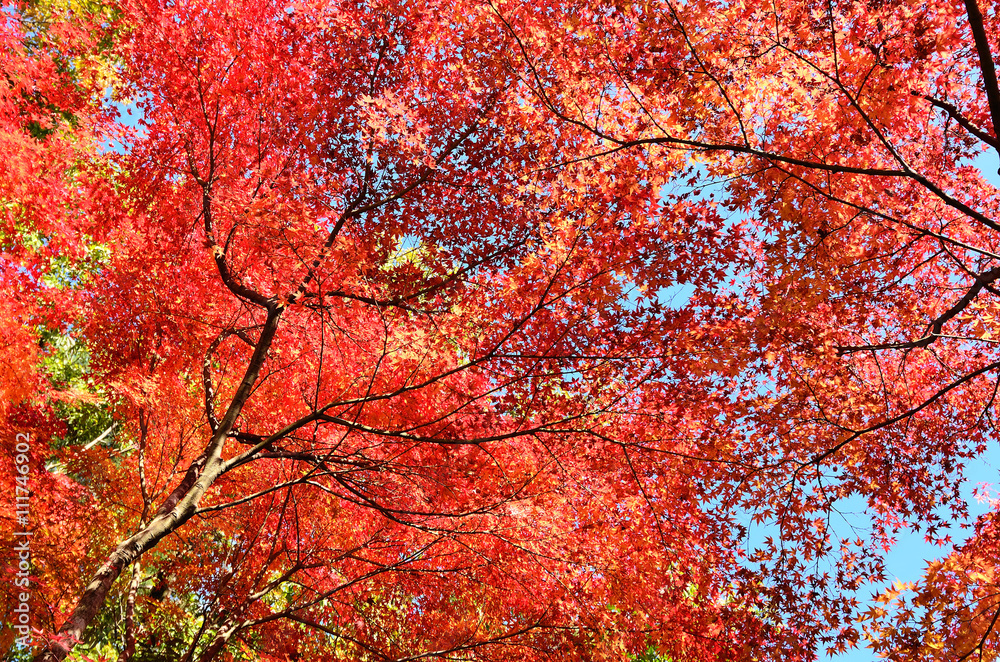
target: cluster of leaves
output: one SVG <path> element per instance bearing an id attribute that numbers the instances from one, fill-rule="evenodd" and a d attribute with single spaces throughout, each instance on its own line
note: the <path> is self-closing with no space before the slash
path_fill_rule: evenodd
<path id="1" fill-rule="evenodd" d="M 919 2 L 564 2 L 123 0 L 119 2 L 19 5 L 3 11 L 0 147 L 14 156 L 1 164 L 0 371 L 5 451 L 22 430 L 36 435 L 33 560 L 40 660 L 88 656 L 124 660 L 301 659 L 813 659 L 820 649 L 845 650 L 865 636 L 892 659 L 994 659 L 1000 646 L 994 579 L 1000 541 L 992 514 L 907 592 L 890 592 L 859 616 L 858 586 L 882 578 L 882 555 L 902 527 L 922 530 L 934 541 L 946 520 L 966 517 L 962 469 L 995 439 L 1000 196 L 970 161 L 996 148 L 1000 101 L 991 50 L 1000 31 L 995 3 Z M 866 502 L 872 534 L 845 534 L 834 525 L 841 503 Z M 118 100 L 138 99 L 140 128 L 118 126 L 102 101 L 108 88 Z M 664 300 L 681 285 L 692 295 L 680 305 Z"/>

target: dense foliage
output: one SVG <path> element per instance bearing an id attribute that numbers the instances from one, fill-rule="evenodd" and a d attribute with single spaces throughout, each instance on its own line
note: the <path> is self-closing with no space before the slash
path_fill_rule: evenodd
<path id="1" fill-rule="evenodd" d="M 1000 98 L 992 55 L 1000 32 L 997 3 L 879 0 L 842 2 L 362 0 L 122 0 L 114 4 L 73 0 L 6 5 L 0 12 L 0 298 L 0 429 L 6 458 L 30 435 L 30 518 L 19 520 L 12 497 L 0 509 L 7 551 L 30 529 L 32 642 L 37 660 L 553 659 L 801 660 L 866 642 L 893 660 L 997 658 L 1000 510 L 978 518 L 968 539 L 954 546 L 941 527 L 966 517 L 964 465 L 995 444 L 1000 364 L 1000 195 L 971 162 L 999 146 Z M 919 530 L 943 549 L 918 583 L 859 606 L 858 587 L 883 580 L 882 556 L 903 529 Z M 22 594 L 16 553 L 5 558 L 3 606 L 12 614 Z M 844 503 L 866 503 L 866 531 L 838 517 Z M 5 468 L 0 483 L 14 497 L 19 474 Z"/>

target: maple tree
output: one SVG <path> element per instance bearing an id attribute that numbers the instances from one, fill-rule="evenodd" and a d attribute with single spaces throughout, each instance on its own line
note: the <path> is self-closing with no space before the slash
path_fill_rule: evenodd
<path id="1" fill-rule="evenodd" d="M 967 517 L 962 468 L 992 442 L 999 363 L 994 336 L 1000 272 L 998 195 L 971 160 L 997 147 L 1000 101 L 994 65 L 998 7 L 969 2 L 562 2 L 255 2 L 129 0 L 114 4 L 56 3 L 5 8 L 2 40 L 3 242 L 3 445 L 11 452 L 16 432 L 33 433 L 33 602 L 41 661 L 81 655 L 118 659 L 624 659 L 807 659 L 868 640 L 892 659 L 994 659 L 998 653 L 997 514 L 989 513 L 909 590 L 888 590 L 865 612 L 855 597 L 864 582 L 882 578 L 882 555 L 899 529 L 917 529 L 945 545 L 948 521 Z M 851 498 L 867 503 L 871 531 L 861 535 L 835 520 Z M 137 128 L 113 121 L 107 95 L 138 108 Z M 668 301 L 682 284 L 689 300 Z"/>

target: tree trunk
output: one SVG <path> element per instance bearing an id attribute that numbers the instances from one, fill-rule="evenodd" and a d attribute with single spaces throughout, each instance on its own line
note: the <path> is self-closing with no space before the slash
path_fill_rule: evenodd
<path id="1" fill-rule="evenodd" d="M 151 522 L 129 538 L 120 543 L 85 588 L 74 611 L 57 633 L 34 657 L 34 662 L 62 662 L 82 638 L 86 629 L 104 605 L 110 588 L 126 567 L 158 543 L 161 539 L 181 526 L 194 514 L 205 492 L 221 474 L 224 464 L 221 458 L 223 446 L 257 379 L 283 309 L 275 305 L 268 308 L 268 315 L 254 352 L 240 385 L 219 426 L 205 450 L 192 464 L 180 484 L 171 492 Z"/>

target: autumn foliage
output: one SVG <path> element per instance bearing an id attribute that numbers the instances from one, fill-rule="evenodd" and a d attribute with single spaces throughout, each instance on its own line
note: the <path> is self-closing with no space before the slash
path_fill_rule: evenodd
<path id="1" fill-rule="evenodd" d="M 1000 361 L 1000 197 L 974 161 L 999 149 L 1000 99 L 994 67 L 1000 7 L 986 2 L 628 2 L 133 0 L 109 3 L 70 0 L 5 6 L 0 12 L 0 219 L 0 445 L 13 457 L 16 433 L 31 433 L 32 626 L 35 659 L 180 660 L 805 660 L 866 643 L 893 660 L 995 659 L 1000 649 L 1000 511 L 969 520 L 964 467 L 995 444 Z M 902 530 L 920 531 L 942 551 L 917 584 L 885 588 L 882 557 Z M 0 605 L 13 609 L 15 556 L 5 556 Z M 6 553 L 18 527 L 12 498 L 0 508 Z M 970 537 L 954 544 L 944 529 L 966 521 Z M 841 517 L 845 504 L 864 504 L 863 521 Z M 0 484 L 13 495 L 16 477 L 6 463 Z"/>

